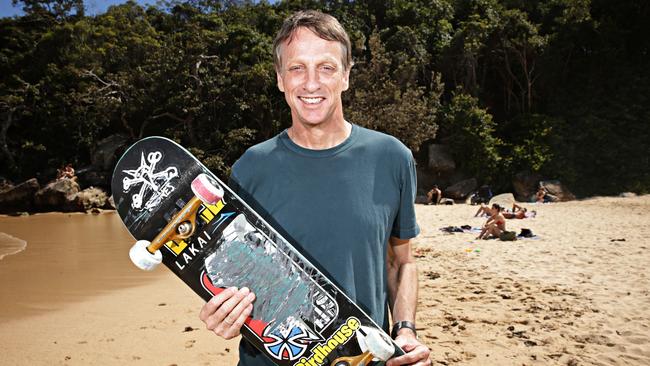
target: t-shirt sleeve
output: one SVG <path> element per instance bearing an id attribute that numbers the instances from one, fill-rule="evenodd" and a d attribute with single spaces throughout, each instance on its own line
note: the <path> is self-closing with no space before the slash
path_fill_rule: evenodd
<path id="1" fill-rule="evenodd" d="M 417 187 L 417 178 L 415 162 L 409 150 L 408 156 L 401 165 L 400 172 L 400 203 L 398 212 L 391 232 L 391 236 L 403 239 L 410 239 L 415 237 L 419 234 L 420 229 L 417 223 L 414 204 Z"/>

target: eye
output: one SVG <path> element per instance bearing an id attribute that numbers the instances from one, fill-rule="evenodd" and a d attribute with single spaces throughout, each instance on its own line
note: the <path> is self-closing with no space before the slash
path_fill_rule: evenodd
<path id="1" fill-rule="evenodd" d="M 301 65 L 292 65 L 294 66 L 290 66 L 288 70 L 291 71 L 299 71 L 303 69 L 303 66 Z"/>

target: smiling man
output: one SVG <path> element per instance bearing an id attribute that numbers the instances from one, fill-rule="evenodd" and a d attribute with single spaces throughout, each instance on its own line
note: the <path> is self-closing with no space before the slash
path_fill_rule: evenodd
<path id="1" fill-rule="evenodd" d="M 417 299 L 417 269 L 411 253 L 411 240 L 419 233 L 413 205 L 416 187 L 415 164 L 411 153 L 401 142 L 390 136 L 363 128 L 345 120 L 341 96 L 348 88 L 352 63 L 350 42 L 347 33 L 335 18 L 317 11 L 305 11 L 294 14 L 285 21 L 274 42 L 274 58 L 278 87 L 284 94 L 291 111 L 292 123 L 289 128 L 273 138 L 249 149 L 233 166 L 230 186 L 271 221 L 277 223 L 285 235 L 353 300 L 379 324 L 389 331 L 389 308 L 393 319 L 392 335 L 407 354 L 390 361 L 387 366 L 406 365 L 430 365 L 429 349 L 418 341 L 414 324 Z M 255 295 L 246 288 L 239 289 L 231 288 L 212 298 L 201 308 L 200 317 L 208 329 L 228 340 L 239 335 L 241 327 L 254 308 Z M 243 339 L 240 348 L 240 365 L 274 365 Z"/>

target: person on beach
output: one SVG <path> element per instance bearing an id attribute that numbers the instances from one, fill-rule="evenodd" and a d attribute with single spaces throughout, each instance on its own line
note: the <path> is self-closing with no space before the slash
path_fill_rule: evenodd
<path id="1" fill-rule="evenodd" d="M 535 195 L 535 202 L 540 203 L 544 203 L 555 202 L 559 201 L 557 197 L 551 194 L 542 186 L 541 185 Z"/>
<path id="2" fill-rule="evenodd" d="M 490 209 L 490 216 L 482 227 L 481 232 L 477 238 L 478 239 L 489 239 L 490 237 L 499 238 L 500 234 L 506 230 L 506 225 L 505 227 L 506 220 L 502 212 L 502 207 L 498 204 L 494 203 Z"/>
<path id="3" fill-rule="evenodd" d="M 536 217 L 536 212 L 535 210 L 531 211 L 529 211 L 524 207 L 520 206 L 513 202 L 513 206 L 511 211 L 507 211 L 505 210 L 502 212 L 503 216 L 507 219 L 522 219 Z"/>
<path id="4" fill-rule="evenodd" d="M 315 11 L 300 11 L 286 19 L 275 39 L 273 49 L 278 86 L 291 110 L 291 126 L 276 136 L 247 150 L 232 167 L 230 186 L 270 221 L 325 273 L 387 331 L 389 327 L 389 309 L 393 321 L 392 336 L 407 354 L 388 361 L 387 365 L 431 365 L 430 350 L 417 339 L 415 325 L 418 281 L 416 264 L 411 252 L 411 240 L 420 232 L 415 216 L 416 173 L 414 159 L 409 149 L 393 137 L 352 124 L 344 119 L 341 95 L 348 87 L 352 63 L 349 37 L 338 21 L 331 16 Z M 202 307 L 199 316 L 209 330 L 226 339 L 238 336 L 245 320 L 254 310 L 255 294 L 246 288 L 228 288 L 212 298 Z M 274 364 L 243 339 L 239 348 L 239 366 Z"/>
<path id="5" fill-rule="evenodd" d="M 431 190 L 427 193 L 427 204 L 430 205 L 439 205 L 442 199 L 442 192 L 437 185 L 434 185 Z"/>

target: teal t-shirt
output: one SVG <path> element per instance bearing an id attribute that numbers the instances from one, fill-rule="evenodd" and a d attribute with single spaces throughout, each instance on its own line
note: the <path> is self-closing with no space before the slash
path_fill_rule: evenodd
<path id="1" fill-rule="evenodd" d="M 233 166 L 230 186 L 270 223 L 382 327 L 388 328 L 386 262 L 388 240 L 391 235 L 405 240 L 415 237 L 419 232 L 414 210 L 416 187 L 416 172 L 414 159 L 409 149 L 394 137 L 352 124 L 351 134 L 344 142 L 330 149 L 320 150 L 305 149 L 294 143 L 285 131 L 271 139 L 248 149 Z M 243 340 L 240 346 L 240 365 L 273 365 Z"/>

